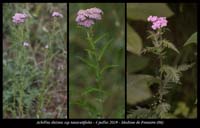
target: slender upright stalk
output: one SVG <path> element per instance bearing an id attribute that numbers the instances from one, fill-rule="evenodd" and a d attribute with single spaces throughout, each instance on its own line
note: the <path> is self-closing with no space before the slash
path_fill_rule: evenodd
<path id="1" fill-rule="evenodd" d="M 97 117 L 102 118 L 103 118 L 103 98 L 102 89 L 103 91 L 101 81 L 102 76 L 100 72 L 101 72 L 100 61 L 99 63 L 98 56 L 98 51 L 96 47 L 96 44 L 94 42 L 92 28 L 91 28 L 89 32 L 87 30 L 87 36 L 90 47 L 93 52 L 94 50 L 94 54 L 90 54 L 89 56 L 92 56 L 93 55 L 95 66 L 95 71 L 94 71 L 96 76 L 96 80 L 95 78 L 97 88 L 99 89 L 97 90 L 100 90 L 98 95 L 97 98 L 97 99 L 99 103 L 100 111 L 97 115 Z"/>
<path id="2" fill-rule="evenodd" d="M 23 108 L 24 106 L 23 102 L 24 92 L 23 93 L 25 84 L 24 80 L 25 82 L 24 74 L 25 76 L 24 71 L 23 67 L 24 68 L 23 66 L 25 66 L 20 64 L 19 67 L 20 65 L 20 71 L 22 71 L 22 75 L 21 73 L 22 76 L 21 81 L 19 83 L 19 116 L 23 118 L 24 116 Z M 19 46 L 19 52 L 22 51 L 22 54 L 19 54 L 19 61 L 21 62 L 25 62 L 25 57 L 24 59 L 25 54 L 25 50 L 22 45 L 23 41 L 25 41 L 24 32 L 24 25 L 22 25 L 21 28 L 21 36 Z"/>

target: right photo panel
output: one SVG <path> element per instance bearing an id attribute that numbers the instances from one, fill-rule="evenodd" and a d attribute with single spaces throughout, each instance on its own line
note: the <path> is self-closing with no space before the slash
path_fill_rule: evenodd
<path id="1" fill-rule="evenodd" d="M 69 5 L 69 118 L 72 119 L 76 118 L 81 119 L 85 118 L 90 119 L 106 119 L 110 118 L 114 119 L 124 119 L 125 115 L 125 3 L 71 3 Z"/>
<path id="2" fill-rule="evenodd" d="M 128 119 L 164 119 L 187 118 L 197 118 L 197 4 L 171 3 L 127 3 L 127 77 L 127 105 L 126 114 Z"/>

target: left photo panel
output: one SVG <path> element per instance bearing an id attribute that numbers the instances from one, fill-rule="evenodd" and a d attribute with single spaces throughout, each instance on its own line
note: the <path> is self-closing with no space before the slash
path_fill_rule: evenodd
<path id="1" fill-rule="evenodd" d="M 3 90 L 3 118 L 29 118 L 33 119 L 50 118 L 67 118 L 67 47 L 67 4 L 63 3 L 3 3 L 3 38 L 2 36 L 3 43 Z"/>

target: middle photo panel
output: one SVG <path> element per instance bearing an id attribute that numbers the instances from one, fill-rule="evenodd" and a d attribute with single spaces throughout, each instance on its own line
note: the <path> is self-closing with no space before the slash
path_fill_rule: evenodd
<path id="1" fill-rule="evenodd" d="M 79 119 L 84 118 L 102 119 L 113 118 L 120 119 L 125 117 L 125 3 L 71 3 L 69 5 L 69 118 L 75 118 Z"/>

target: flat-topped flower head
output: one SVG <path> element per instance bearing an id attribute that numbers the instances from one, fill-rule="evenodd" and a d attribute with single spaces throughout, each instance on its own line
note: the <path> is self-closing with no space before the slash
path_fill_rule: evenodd
<path id="1" fill-rule="evenodd" d="M 102 18 L 103 11 L 100 9 L 95 7 L 93 8 L 92 8 L 84 10 L 79 10 L 77 14 L 76 21 L 79 25 L 86 27 L 90 27 L 96 22 L 94 21 L 101 20 Z"/>
<path id="2" fill-rule="evenodd" d="M 167 22 L 166 17 L 160 17 L 154 16 L 150 16 L 147 18 L 147 22 L 148 21 L 152 23 L 152 26 L 151 26 L 153 30 L 156 30 L 167 26 L 168 20 Z"/>
<path id="3" fill-rule="evenodd" d="M 147 20 L 150 22 L 153 22 L 157 20 L 159 18 L 156 16 L 149 16 Z"/>
<path id="4" fill-rule="evenodd" d="M 95 7 L 93 8 L 88 9 L 86 10 L 92 13 L 102 13 L 103 15 L 103 11 L 100 9 Z"/>
<path id="5" fill-rule="evenodd" d="M 13 23 L 18 24 L 25 22 L 25 20 L 28 16 L 24 13 L 15 13 L 15 14 L 12 18 Z"/>
<path id="6" fill-rule="evenodd" d="M 53 12 L 52 15 L 52 17 L 58 17 L 63 18 L 63 15 L 61 13 L 57 12 Z"/>
<path id="7" fill-rule="evenodd" d="M 81 22 L 78 22 L 78 24 L 84 26 L 85 27 L 89 27 L 93 25 L 94 23 L 94 21 L 90 19 L 88 19 Z"/>

